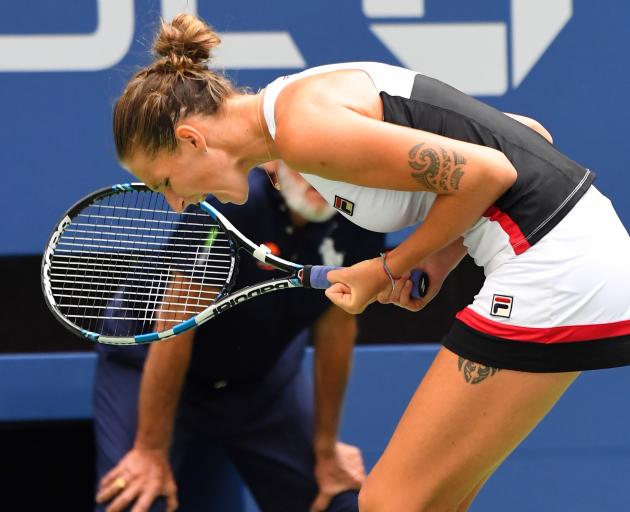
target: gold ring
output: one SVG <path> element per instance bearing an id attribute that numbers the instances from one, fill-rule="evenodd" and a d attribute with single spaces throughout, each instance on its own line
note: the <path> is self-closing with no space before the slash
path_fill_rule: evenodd
<path id="1" fill-rule="evenodd" d="M 119 477 L 115 479 L 114 484 L 118 489 L 119 491 L 123 490 L 126 486 L 127 484 L 124 478 L 123 477 Z"/>

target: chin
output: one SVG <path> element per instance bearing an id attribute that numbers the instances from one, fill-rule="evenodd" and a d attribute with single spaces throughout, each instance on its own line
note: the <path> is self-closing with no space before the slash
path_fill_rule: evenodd
<path id="1" fill-rule="evenodd" d="M 230 202 L 237 205 L 242 205 L 246 203 L 248 199 L 248 191 L 245 191 L 244 193 L 238 196 L 235 196 Z"/>

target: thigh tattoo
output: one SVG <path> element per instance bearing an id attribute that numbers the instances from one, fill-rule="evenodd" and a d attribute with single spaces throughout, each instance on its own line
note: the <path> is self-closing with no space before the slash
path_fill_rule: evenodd
<path id="1" fill-rule="evenodd" d="M 483 365 L 460 357 L 458 357 L 458 370 L 462 372 L 467 383 L 472 384 L 476 384 L 481 382 L 487 378 L 492 376 L 501 370 L 501 369 Z"/>

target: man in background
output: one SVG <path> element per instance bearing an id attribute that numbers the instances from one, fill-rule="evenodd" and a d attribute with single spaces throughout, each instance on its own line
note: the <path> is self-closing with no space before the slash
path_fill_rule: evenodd
<path id="1" fill-rule="evenodd" d="M 274 293 L 243 304 L 170 341 L 135 347 L 99 346 L 94 403 L 98 477 L 97 510 L 174 510 L 179 505 L 183 512 L 209 510 L 216 490 L 203 479 L 218 471 L 215 464 L 217 449 L 227 453 L 263 512 L 290 511 L 319 511 L 342 512 L 358 510 L 356 494 L 365 476 L 360 450 L 338 440 L 339 419 L 357 331 L 356 318 L 331 304 L 319 290 L 294 290 L 286 293 Z M 250 198 L 244 206 L 215 205 L 236 227 L 283 258 L 302 263 L 347 266 L 381 252 L 384 235 L 363 231 L 338 215 L 300 175 L 280 164 L 276 174 L 280 192 L 269 186 L 261 169 L 250 174 Z M 272 268 L 244 255 L 240 261 L 237 288 L 271 278 Z M 303 366 L 304 349 L 310 341 L 314 346 L 314 380 L 310 379 Z"/>

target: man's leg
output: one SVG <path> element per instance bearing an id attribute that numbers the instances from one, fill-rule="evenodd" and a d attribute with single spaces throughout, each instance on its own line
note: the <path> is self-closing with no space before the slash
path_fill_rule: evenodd
<path id="1" fill-rule="evenodd" d="M 230 461 L 224 449 L 214 444 L 211 439 L 196 432 L 188 431 L 181 421 L 177 421 L 175 427 L 174 437 L 171 452 L 171 461 L 178 488 L 179 511 L 204 512 L 219 511 L 240 512 L 243 506 L 243 483 L 236 469 Z"/>

